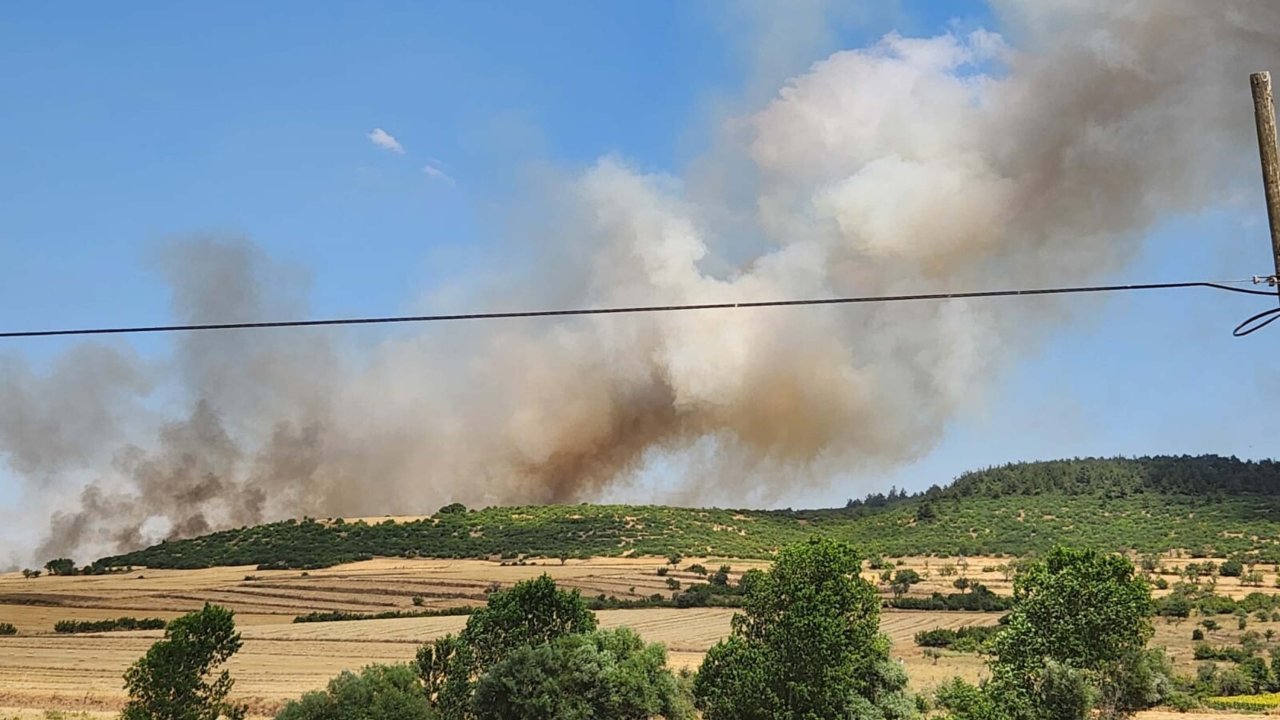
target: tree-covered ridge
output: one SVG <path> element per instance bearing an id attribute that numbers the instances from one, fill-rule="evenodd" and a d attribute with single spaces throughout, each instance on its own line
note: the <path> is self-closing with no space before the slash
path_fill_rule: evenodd
<path id="1" fill-rule="evenodd" d="M 1233 457 L 1205 456 L 1166 456 L 1104 459 L 1094 458 L 1016 463 L 963 474 L 939 494 L 954 497 L 1059 494 L 1075 495 L 1094 494 L 1110 497 L 1125 497 L 1137 493 L 1151 493 L 1200 496 L 1213 495 L 1280 495 L 1280 463 L 1269 460 L 1243 461 Z"/>
<path id="2" fill-rule="evenodd" d="M 1211 555 L 1256 551 L 1269 558 L 1280 558 L 1280 464 L 1207 456 L 1055 461 L 1013 464 L 965 474 L 950 486 L 916 494 L 873 495 L 838 509 L 769 511 L 609 505 L 503 507 L 471 510 L 451 505 L 430 518 L 408 523 L 291 520 L 173 541 L 96 562 L 95 568 L 131 565 L 184 568 L 224 565 L 262 565 L 265 569 L 321 567 L 377 556 L 566 558 L 634 554 L 767 558 L 781 547 L 817 533 L 850 542 L 870 553 L 894 556 L 914 554 L 971 555 L 1044 551 L 1058 544 L 1149 552 L 1180 548 Z"/>

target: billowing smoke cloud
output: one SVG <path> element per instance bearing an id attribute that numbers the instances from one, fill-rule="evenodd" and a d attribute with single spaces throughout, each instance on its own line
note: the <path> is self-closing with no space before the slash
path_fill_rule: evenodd
<path id="1" fill-rule="evenodd" d="M 427 327 L 390 336 L 303 331 L 192 334 L 180 339 L 174 361 L 186 417 L 149 423 L 151 373 L 121 351 L 81 347 L 44 378 L 11 359 L 0 365 L 0 452 L 37 498 L 84 486 L 77 501 L 59 507 L 42 554 L 73 552 L 86 557 L 163 538 L 298 514 L 349 515 L 428 511 L 444 503 L 542 502 L 602 499 L 642 481 L 647 472 L 678 472 L 673 499 L 736 504 L 772 501 L 841 472 L 872 470 L 915 458 L 935 445 L 946 422 L 975 400 L 1012 355 L 1037 339 L 1023 328 L 1061 311 L 1051 303 L 956 303 L 717 312 Z M 995 3 L 1001 29 L 921 39 L 889 35 L 872 47 L 834 54 L 787 83 L 768 104 L 725 127 L 733 151 L 703 160 L 689 179 L 643 173 L 611 156 L 557 184 L 543 228 L 524 228 L 544 243 L 543 263 L 493 306 L 711 302 L 1072 283 L 1118 268 L 1138 251 L 1144 230 L 1160 219 L 1209 207 L 1255 175 L 1247 73 L 1280 64 L 1280 4 L 1242 0 L 1041 0 Z M 180 320 L 229 321 L 301 315 L 304 284 L 242 241 L 203 239 L 179 244 L 165 263 Z"/>

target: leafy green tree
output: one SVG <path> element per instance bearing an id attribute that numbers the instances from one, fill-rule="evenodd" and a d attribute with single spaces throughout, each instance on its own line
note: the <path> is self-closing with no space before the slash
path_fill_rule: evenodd
<path id="1" fill-rule="evenodd" d="M 67 558 L 58 558 L 47 562 L 44 567 L 47 572 L 51 575 L 75 575 L 75 569 L 74 560 Z"/>
<path id="2" fill-rule="evenodd" d="M 727 565 L 721 565 L 717 571 L 708 577 L 708 582 L 712 585 L 723 587 L 728 587 L 731 567 Z"/>
<path id="3" fill-rule="evenodd" d="M 163 639 L 152 645 L 145 655 L 126 671 L 124 678 L 129 700 L 122 714 L 122 720 L 215 720 L 226 717 L 230 720 L 243 720 L 246 708 L 227 701 L 233 682 L 227 670 L 212 676 L 216 668 L 226 662 L 242 645 L 239 633 L 235 631 L 233 612 L 221 606 L 206 604 L 202 610 L 177 618 L 167 626 Z"/>
<path id="4" fill-rule="evenodd" d="M 667 563 L 673 567 L 673 568 L 677 567 L 684 557 L 679 553 L 670 553 L 667 558 Z"/>
<path id="5" fill-rule="evenodd" d="M 646 645 L 631 629 L 620 629 L 561 637 L 550 643 L 537 646 L 527 646 L 514 650 L 479 679 L 473 702 L 474 716 L 479 720 L 591 720 L 598 717 L 616 720 L 648 720 L 653 717 L 671 720 L 691 720 L 695 715 L 687 692 L 666 666 L 666 651 L 660 644 Z"/>
<path id="6" fill-rule="evenodd" d="M 450 720 L 471 717 L 471 702 L 477 679 L 512 652 L 522 647 L 543 645 L 563 636 L 594 631 L 598 621 L 578 591 L 561 591 L 549 576 L 545 574 L 538 578 L 517 583 L 511 589 L 490 594 L 486 607 L 472 613 L 460 635 L 447 636 L 419 650 L 416 663 L 427 694 L 443 717 Z"/>
<path id="7" fill-rule="evenodd" d="M 290 702 L 275 716 L 277 720 L 431 720 L 434 716 L 429 701 L 423 693 L 413 669 L 406 665 L 372 665 L 362 669 L 358 674 L 346 671 L 330 680 L 326 690 L 307 693 L 299 700 Z"/>
<path id="8" fill-rule="evenodd" d="M 1240 577 L 1244 571 L 1244 564 L 1239 557 L 1231 557 L 1223 562 L 1218 570 L 1219 575 L 1226 577 Z"/>
<path id="9" fill-rule="evenodd" d="M 466 648 L 457 635 L 450 634 L 426 644 L 418 649 L 415 661 L 415 668 L 429 701 L 436 702 L 448 679 L 450 670 L 455 662 L 459 662 L 458 653 L 465 652 Z M 462 662 L 464 666 L 470 663 Z"/>
<path id="10" fill-rule="evenodd" d="M 815 538 L 783 549 L 771 571 L 743 576 L 744 611 L 733 618 L 731 637 L 709 650 L 695 681 L 694 691 L 705 720 L 805 720 L 820 718 L 904 718 L 916 716 L 915 705 L 905 693 L 906 678 L 900 667 L 889 658 L 889 639 L 878 631 L 880 601 L 874 588 L 860 577 L 861 560 L 849 545 L 825 538 Z"/>
<path id="11" fill-rule="evenodd" d="M 891 586 L 895 595 L 901 595 L 907 592 L 912 585 L 919 583 L 922 579 L 918 572 L 912 569 L 899 569 L 894 573 Z"/>
<path id="12" fill-rule="evenodd" d="M 1085 715 L 1046 714 L 1051 706 L 1078 708 L 1074 700 L 1064 705 L 1066 695 L 1093 700 L 1095 693 L 1073 694 L 1080 682 L 1089 682 L 1093 688 L 1116 688 L 1124 685 L 1153 631 L 1151 620 L 1154 608 L 1148 584 L 1135 573 L 1132 563 L 1122 556 L 1090 550 L 1056 548 L 1041 562 L 1033 563 L 1017 576 L 1014 586 L 1015 606 L 1008 616 L 1006 627 L 995 638 L 992 691 L 1008 698 L 1018 716 L 1041 718 L 1079 718 Z M 1108 695 L 1110 706 L 1099 709 L 1114 716 L 1133 711 L 1137 695 L 1116 691 Z"/>
<path id="13" fill-rule="evenodd" d="M 543 644 L 564 635 L 588 632 L 596 629 L 598 621 L 577 590 L 567 591 L 558 589 L 553 579 L 545 574 L 538 578 L 517 583 L 509 590 L 490 594 L 486 607 L 471 614 L 459 638 L 470 647 L 476 662 L 485 667 L 497 662 L 509 652 L 521 646 Z"/>

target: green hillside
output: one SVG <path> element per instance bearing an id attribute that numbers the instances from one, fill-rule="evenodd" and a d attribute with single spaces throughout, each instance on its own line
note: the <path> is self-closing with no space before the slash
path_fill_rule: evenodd
<path id="1" fill-rule="evenodd" d="M 850 501 L 845 508 L 773 511 L 603 505 L 506 507 L 469 510 L 454 505 L 421 522 L 375 524 L 292 520 L 173 541 L 96 562 L 97 567 L 132 565 L 177 568 L 251 564 L 285 568 L 320 567 L 374 556 L 475 557 L 574 557 L 631 554 L 767 557 L 780 546 L 817 532 L 853 542 L 865 552 L 894 556 L 913 554 L 1023 554 L 1061 543 L 1150 552 L 1182 547 L 1195 555 L 1254 551 L 1267 560 L 1280 560 L 1280 464 L 1204 456 L 1069 460 L 1014 464 L 967 473 L 950 485 L 914 495 L 893 492 Z"/>

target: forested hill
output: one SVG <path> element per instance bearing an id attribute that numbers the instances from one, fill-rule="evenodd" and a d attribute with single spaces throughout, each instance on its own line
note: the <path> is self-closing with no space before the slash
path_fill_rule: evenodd
<path id="1" fill-rule="evenodd" d="M 743 557 L 769 557 L 778 547 L 817 532 L 848 540 L 866 552 L 895 556 L 914 554 L 976 555 L 996 553 L 1023 554 L 1063 543 L 1123 550 L 1160 551 L 1181 547 L 1195 554 L 1221 554 L 1250 551 L 1280 562 L 1280 464 L 1207 456 L 1124 459 L 1083 459 L 1013 464 L 964 474 L 951 485 L 912 495 L 894 491 L 848 502 L 845 508 L 814 510 L 742 510 L 604 505 L 545 506 L 468 509 L 454 504 L 421 521 L 372 523 L 303 519 L 230 530 L 191 539 L 171 541 L 93 563 L 96 569 L 129 565 L 188 568 L 221 565 L 258 565 L 283 568 L 321 567 L 375 556 L 550 558 L 629 554 Z"/>
<path id="2" fill-rule="evenodd" d="M 1032 495 L 1055 493 L 1070 495 L 1093 494 L 1120 497 L 1142 492 L 1187 495 L 1280 495 L 1280 464 L 1269 460 L 1257 462 L 1209 455 L 1197 456 L 1062 460 L 1011 464 L 963 474 L 939 493 L 949 497 Z"/>

